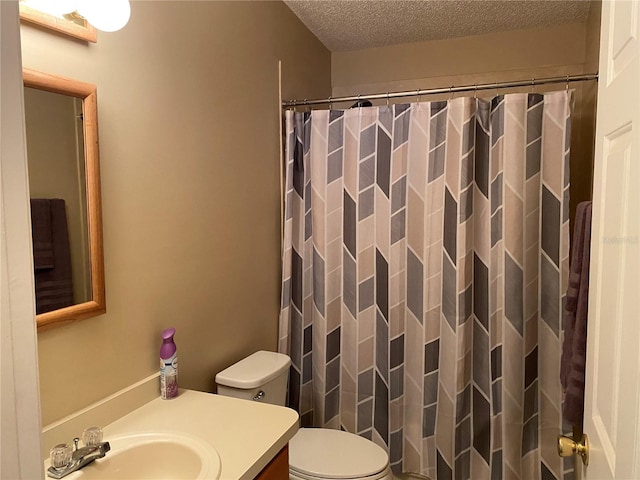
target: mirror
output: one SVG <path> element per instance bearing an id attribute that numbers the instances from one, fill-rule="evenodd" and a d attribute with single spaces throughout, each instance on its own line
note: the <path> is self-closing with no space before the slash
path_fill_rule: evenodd
<path id="1" fill-rule="evenodd" d="M 25 92 L 25 115 L 31 203 L 36 296 L 36 321 L 39 330 L 106 313 L 104 277 L 96 92 L 95 85 L 25 69 L 23 73 Z"/>
<path id="2" fill-rule="evenodd" d="M 21 20 L 82 40 L 95 43 L 97 40 L 97 34 L 96 29 L 83 18 L 77 15 L 69 14 L 62 17 L 54 16 L 37 9 L 37 2 L 33 7 L 28 0 L 20 0 L 19 6 L 20 18 Z"/>

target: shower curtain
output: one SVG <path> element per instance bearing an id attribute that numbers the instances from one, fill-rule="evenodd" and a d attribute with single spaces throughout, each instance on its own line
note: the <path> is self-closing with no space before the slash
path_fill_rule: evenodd
<path id="1" fill-rule="evenodd" d="M 286 112 L 286 174 L 282 296 L 279 350 L 292 356 L 288 403 L 301 414 L 301 425 L 342 429 L 373 440 L 388 451 L 394 472 L 414 472 L 436 479 L 559 479 L 572 476 L 572 461 L 563 461 L 556 453 L 556 436 L 562 432 L 562 393 L 559 379 L 562 332 L 561 313 L 568 272 L 569 236 L 569 163 L 571 91 L 545 94 L 510 94 L 486 100 L 467 98 L 336 111 Z"/>

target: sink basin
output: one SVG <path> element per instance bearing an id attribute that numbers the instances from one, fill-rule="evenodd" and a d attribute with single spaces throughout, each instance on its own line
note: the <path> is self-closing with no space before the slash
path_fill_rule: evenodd
<path id="1" fill-rule="evenodd" d="M 105 436 L 105 440 L 110 442 L 111 450 L 105 457 L 94 462 L 66 477 L 70 480 L 90 480 L 94 479 L 123 480 L 198 479 L 216 479 L 220 477 L 221 463 L 218 454 L 213 446 L 200 438 L 172 432 L 142 432 L 116 436 Z"/>

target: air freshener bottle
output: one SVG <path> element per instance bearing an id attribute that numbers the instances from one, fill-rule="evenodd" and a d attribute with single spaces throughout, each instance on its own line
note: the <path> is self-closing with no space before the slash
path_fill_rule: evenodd
<path id="1" fill-rule="evenodd" d="M 166 399 L 175 398 L 178 394 L 178 369 L 177 348 L 174 342 L 175 328 L 167 328 L 162 332 L 163 342 L 160 351 L 160 382 L 161 398 Z"/>

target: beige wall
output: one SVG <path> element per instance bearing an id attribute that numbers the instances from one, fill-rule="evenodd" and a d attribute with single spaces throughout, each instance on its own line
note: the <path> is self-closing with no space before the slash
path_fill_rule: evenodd
<path id="1" fill-rule="evenodd" d="M 537 29 L 521 30 L 466 37 L 407 44 L 348 52 L 335 52 L 332 57 L 332 74 L 333 96 L 448 86 L 510 80 L 566 74 L 577 71 L 582 72 L 585 59 L 585 24 L 581 23 Z"/>
<path id="2" fill-rule="evenodd" d="M 589 191 L 580 192 L 584 198 L 592 198 L 593 170 L 595 149 L 595 134 L 597 99 L 597 94 L 598 86 L 596 82 L 591 82 L 583 84 L 583 105 L 582 103 L 583 116 L 581 137 L 584 141 L 584 155 L 589 161 L 590 169 L 583 169 L 582 174 L 584 178 L 582 182 L 589 185 Z M 602 5 L 602 1 L 592 1 L 586 27 L 585 54 L 585 71 L 593 72 L 598 70 L 599 66 L 600 34 L 601 11 Z"/>
<path id="3" fill-rule="evenodd" d="M 98 44 L 88 44 L 22 25 L 23 66 L 97 84 L 103 207 L 107 314 L 38 334 L 43 425 L 54 421 L 157 371 L 161 329 L 175 325 L 180 365 L 180 384 L 185 387 L 211 391 L 215 373 L 256 349 L 276 349 L 280 270 L 279 215 L 279 148 L 278 59 L 283 61 L 283 96 L 289 99 L 330 95 L 330 54 L 281 2 L 185 2 L 133 2 L 131 21 L 120 33 L 99 33 Z"/>
<path id="4" fill-rule="evenodd" d="M 337 96 L 412 90 L 460 85 L 466 85 L 597 72 L 597 52 L 599 37 L 599 3 L 594 1 L 588 22 L 534 29 L 505 32 L 469 37 L 441 40 L 348 52 L 337 52 L 332 55 L 332 96 Z M 575 91 L 575 107 L 573 112 L 571 166 L 572 177 L 571 204 L 572 219 L 577 202 L 591 198 L 593 148 L 595 129 L 595 110 L 596 82 L 570 84 Z M 549 85 L 499 91 L 503 93 L 516 91 L 541 92 L 564 88 L 564 85 Z M 494 96 L 498 91 L 478 92 L 479 96 Z M 443 95 L 427 98 L 437 100 L 450 97 Z M 415 102 L 417 98 L 413 97 L 401 100 Z"/>

